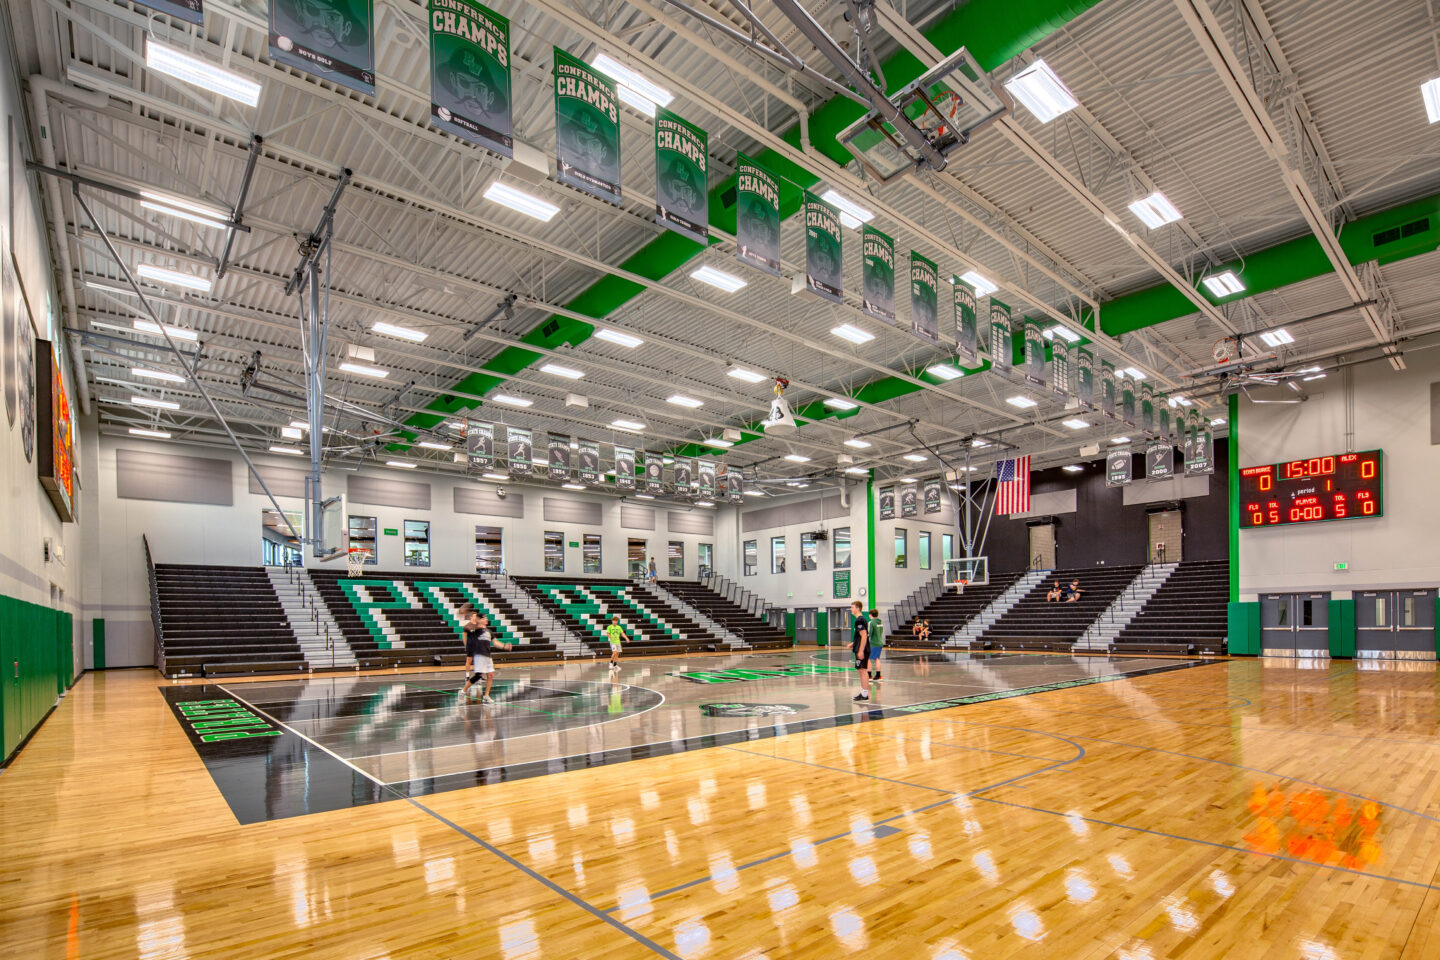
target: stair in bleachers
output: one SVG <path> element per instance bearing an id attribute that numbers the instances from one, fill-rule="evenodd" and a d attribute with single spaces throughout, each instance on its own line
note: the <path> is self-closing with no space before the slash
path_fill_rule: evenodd
<path id="1" fill-rule="evenodd" d="M 1109 648 L 1114 653 L 1199 653 L 1222 654 L 1226 652 L 1227 617 L 1229 594 L 1229 566 L 1227 560 L 1183 561 L 1140 612 L 1129 621 Z"/>
<path id="2" fill-rule="evenodd" d="M 604 631 L 610 617 L 619 614 L 628 638 L 625 649 L 640 654 L 682 653 L 717 649 L 718 643 L 713 634 L 655 594 L 636 587 L 631 581 L 605 578 L 576 578 L 514 577 L 515 581 L 525 587 L 540 604 L 577 633 L 595 656 L 608 656 L 608 642 Z"/>
<path id="3" fill-rule="evenodd" d="M 306 658 L 264 567 L 155 564 L 155 573 L 164 667 L 166 676 L 223 674 L 257 672 L 304 672 L 307 668 Z"/>
<path id="4" fill-rule="evenodd" d="M 738 637 L 744 647 L 752 649 L 773 649 L 788 648 L 794 644 L 783 630 L 772 625 L 743 607 L 699 582 L 684 580 L 661 580 L 660 585 Z"/>
<path id="5" fill-rule="evenodd" d="M 1163 585 L 1177 567 L 1177 563 L 1147 565 L 1137 577 L 1085 631 L 1075 644 L 1075 651 L 1108 652 L 1110 645 L 1127 624 L 1141 611 L 1151 598 Z"/>
<path id="6" fill-rule="evenodd" d="M 948 645 L 970 648 L 982 649 L 987 645 L 979 640 L 984 632 L 1030 592 L 1032 588 L 1042 580 L 1047 571 L 1027 570 L 1014 579 L 1009 588 L 999 595 L 986 607 L 978 612 L 970 621 L 949 637 Z"/>
<path id="7" fill-rule="evenodd" d="M 303 568 L 266 567 L 266 573 L 287 616 L 310 670 L 355 669 L 357 662 L 344 637 L 317 593 Z"/>
<path id="8" fill-rule="evenodd" d="M 1020 600 L 980 634 L 979 640 L 1004 650 L 1071 650 L 1075 642 L 1086 630 L 1140 574 L 1145 567 L 1138 565 L 1102 566 L 1046 571 L 1042 579 Z M 1064 585 L 1077 579 L 1083 592 L 1078 602 L 1046 601 L 1046 594 L 1057 580 Z"/>
<path id="9" fill-rule="evenodd" d="M 967 585 L 962 593 L 949 589 L 931 601 L 914 615 L 899 625 L 887 640 L 887 646 L 937 648 L 942 646 L 1010 588 L 1021 575 L 1018 573 L 998 575 L 988 583 Z M 928 641 L 919 640 L 914 633 L 915 622 L 929 620 L 930 636 Z"/>

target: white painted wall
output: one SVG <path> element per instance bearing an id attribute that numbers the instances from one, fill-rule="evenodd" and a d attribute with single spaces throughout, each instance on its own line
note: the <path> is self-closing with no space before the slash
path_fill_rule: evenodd
<path id="1" fill-rule="evenodd" d="M 1324 380 L 1310 382 L 1310 400 L 1297 405 L 1252 404 L 1242 398 L 1238 427 L 1241 467 L 1342 452 L 1378 449 L 1384 450 L 1384 517 L 1377 519 L 1361 519 L 1266 529 L 1240 529 L 1239 571 L 1241 599 L 1254 600 L 1256 594 L 1269 591 L 1324 590 L 1339 592 L 1379 587 L 1430 586 L 1440 585 L 1440 516 L 1434 505 L 1440 470 L 1440 446 L 1431 445 L 1430 384 L 1440 379 L 1440 350 L 1430 349 L 1406 352 L 1406 371 L 1394 371 L 1384 361 L 1349 368 L 1348 376 L 1333 372 Z M 1347 572 L 1334 571 L 1337 560 L 1350 564 Z"/>

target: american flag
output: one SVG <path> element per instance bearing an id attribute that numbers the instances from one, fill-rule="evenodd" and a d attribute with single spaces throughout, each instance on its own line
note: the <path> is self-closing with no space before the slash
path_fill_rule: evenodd
<path id="1" fill-rule="evenodd" d="M 994 509 L 995 513 L 1010 515 L 1030 511 L 1030 456 L 1024 456 L 1017 458 L 998 461 L 996 476 L 998 483 Z"/>

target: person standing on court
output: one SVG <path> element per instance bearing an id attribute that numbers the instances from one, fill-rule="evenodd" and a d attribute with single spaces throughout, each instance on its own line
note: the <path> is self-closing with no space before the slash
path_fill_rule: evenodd
<path id="1" fill-rule="evenodd" d="M 863 605 L 860 600 L 854 600 L 851 605 L 852 623 L 852 642 L 851 647 L 856 669 L 859 673 L 862 690 L 851 699 L 857 702 L 864 702 L 870 700 L 870 692 L 868 622 Z"/>
<path id="2" fill-rule="evenodd" d="M 881 662 L 884 646 L 883 634 L 884 630 L 878 608 L 873 608 L 868 611 L 867 628 L 867 637 L 870 648 L 870 676 L 872 680 L 877 681 L 881 680 Z"/>
<path id="3" fill-rule="evenodd" d="M 622 643 L 625 636 L 624 630 L 621 624 L 619 615 L 615 615 L 606 630 L 611 652 L 609 667 L 611 671 L 619 671 L 619 661 L 622 650 Z"/>
<path id="4" fill-rule="evenodd" d="M 467 695 L 472 686 L 484 679 L 484 687 L 481 699 L 484 704 L 494 704 L 490 694 L 495 674 L 495 668 L 491 654 L 494 646 L 511 649 L 512 645 L 496 640 L 489 629 L 485 618 L 479 614 L 471 607 L 469 611 L 469 617 L 465 624 L 467 643 L 467 653 L 472 661 L 472 672 L 461 692 L 462 697 Z"/>

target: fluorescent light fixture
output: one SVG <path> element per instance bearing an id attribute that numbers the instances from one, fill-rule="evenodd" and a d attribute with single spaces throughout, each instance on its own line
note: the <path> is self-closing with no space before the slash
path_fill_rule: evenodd
<path id="1" fill-rule="evenodd" d="M 1079 342 L 1081 336 L 1068 328 L 1060 325 L 1056 325 L 1044 330 L 1044 338 L 1053 340 L 1057 335 L 1071 343 Z"/>
<path id="2" fill-rule="evenodd" d="M 299 420 L 291 420 L 288 426 L 302 430 L 308 430 L 308 424 Z"/>
<path id="3" fill-rule="evenodd" d="M 516 407 L 525 408 L 532 406 L 534 401 L 528 399 L 506 394 L 496 394 L 491 399 L 495 402 L 502 404 Z"/>
<path id="4" fill-rule="evenodd" d="M 700 500 L 696 501 L 695 505 L 701 507 L 714 507 L 714 502 L 707 500 Z"/>
<path id="5" fill-rule="evenodd" d="M 643 344 L 644 340 L 634 335 L 610 328 L 601 328 L 593 334 L 596 338 L 632 349 Z"/>
<path id="6" fill-rule="evenodd" d="M 1063 470 L 1067 472 L 1074 473 L 1081 472 L 1084 468 L 1083 466 L 1076 464 L 1073 464 L 1062 467 Z"/>
<path id="7" fill-rule="evenodd" d="M 842 411 L 852 410 L 858 407 L 857 403 L 841 398 L 832 397 L 824 400 L 823 405 L 831 409 Z"/>
<path id="8" fill-rule="evenodd" d="M 752 497 L 759 496 L 761 497 L 766 496 L 765 492 L 761 490 L 752 488 L 743 490 L 744 495 Z"/>
<path id="9" fill-rule="evenodd" d="M 1421 91 L 1430 125 L 1440 122 L 1440 77 L 1436 77 L 1421 84 Z"/>
<path id="10" fill-rule="evenodd" d="M 108 293 L 122 295 L 132 297 L 137 296 L 131 286 L 105 282 L 104 283 L 93 280 L 86 280 L 85 286 L 89 288 Z"/>
<path id="11" fill-rule="evenodd" d="M 130 402 L 132 405 L 172 410 L 176 410 L 180 409 L 180 404 L 175 402 L 135 395 L 131 395 Z"/>
<path id="12" fill-rule="evenodd" d="M 148 68 L 254 108 L 257 104 L 261 89 L 260 84 L 238 73 L 212 64 L 147 36 L 146 45 L 146 64 Z"/>
<path id="13" fill-rule="evenodd" d="M 715 448 L 729 448 L 734 446 L 734 442 L 720 438 L 710 438 L 703 441 L 703 444 Z"/>
<path id="14" fill-rule="evenodd" d="M 591 65 L 617 82 L 617 95 L 621 101 L 647 116 L 655 117 L 655 106 L 667 107 L 674 98 L 674 94 L 601 51 L 591 60 Z"/>
<path id="15" fill-rule="evenodd" d="M 974 448 L 982 448 L 990 445 L 990 442 L 979 438 L 973 438 L 970 445 Z"/>
<path id="16" fill-rule="evenodd" d="M 227 229 L 228 212 L 220 208 L 198 204 L 181 198 L 175 198 L 147 190 L 140 190 L 142 208 L 217 229 Z"/>
<path id="17" fill-rule="evenodd" d="M 1188 407 L 1193 405 L 1193 402 L 1187 398 L 1182 396 L 1176 396 L 1171 398 L 1168 402 L 1171 407 Z"/>
<path id="18" fill-rule="evenodd" d="M 559 210 L 559 206 L 511 186 L 499 180 L 494 180 L 482 194 L 485 198 L 518 212 L 544 222 L 551 220 Z"/>
<path id="19" fill-rule="evenodd" d="M 304 451 L 297 447 L 278 445 L 269 445 L 269 452 L 280 454 L 299 456 L 304 455 Z"/>
<path id="20" fill-rule="evenodd" d="M 509 479 L 506 475 L 494 473 L 483 473 L 481 477 L 494 481 L 504 481 Z"/>
<path id="21" fill-rule="evenodd" d="M 850 200 L 833 189 L 829 189 L 820 197 L 824 201 L 833 205 L 839 210 L 842 226 L 849 229 L 856 229 L 873 219 L 874 213 L 868 209 Z"/>
<path id="22" fill-rule="evenodd" d="M 975 290 L 976 298 L 982 298 L 998 290 L 998 286 L 987 278 L 975 271 L 971 270 L 961 275 L 960 279 L 971 285 Z"/>
<path id="23" fill-rule="evenodd" d="M 727 372 L 728 376 L 750 383 L 759 383 L 769 379 L 766 375 L 749 369 L 737 366 L 733 366 Z"/>
<path id="24" fill-rule="evenodd" d="M 579 446 L 578 442 L 572 441 L 570 444 L 570 448 L 573 450 L 577 450 Z"/>
<path id="25" fill-rule="evenodd" d="M 1062 421 L 1063 425 L 1073 430 L 1087 429 L 1090 425 L 1087 421 L 1077 418 L 1073 418 Z"/>
<path id="26" fill-rule="evenodd" d="M 810 457 L 793 453 L 785 455 L 783 459 L 789 462 L 796 463 L 807 463 L 811 461 Z"/>
<path id="27" fill-rule="evenodd" d="M 957 368 L 944 364 L 935 364 L 925 368 L 927 372 L 936 377 L 947 381 L 957 379 L 964 376 L 964 371 Z"/>
<path id="28" fill-rule="evenodd" d="M 704 405 L 703 401 L 680 394 L 675 394 L 668 397 L 666 402 L 675 405 L 691 409 L 697 409 Z"/>
<path id="29" fill-rule="evenodd" d="M 1233 271 L 1226 271 L 1220 274 L 1206 277 L 1202 281 L 1212 295 L 1218 298 L 1222 298 L 1243 292 L 1247 288 Z"/>
<path id="30" fill-rule="evenodd" d="M 654 500 L 655 498 L 653 495 L 640 493 L 633 495 L 638 499 Z"/>
<path id="31" fill-rule="evenodd" d="M 1315 374 L 1303 377 L 1301 381 L 1307 382 L 1325 378 L 1327 374 L 1322 372 L 1322 373 Z"/>
<path id="32" fill-rule="evenodd" d="M 412 462 L 393 460 L 387 460 L 385 464 L 391 467 L 407 469 L 414 469 L 417 465 Z"/>
<path id="33" fill-rule="evenodd" d="M 376 321 L 370 326 L 373 332 L 414 342 L 422 342 L 428 338 L 428 334 L 422 331 L 381 321 Z"/>
<path id="34" fill-rule="evenodd" d="M 1222 417 L 1216 417 L 1210 421 L 1212 425 L 1223 425 L 1228 421 Z"/>
<path id="35" fill-rule="evenodd" d="M 869 441 L 858 438 L 852 438 L 844 441 L 844 445 L 856 449 L 868 449 L 874 445 Z"/>
<path id="36" fill-rule="evenodd" d="M 425 441 L 420 441 L 417 446 L 428 449 L 444 451 L 449 451 L 453 449 L 450 444 L 427 440 Z"/>
<path id="37" fill-rule="evenodd" d="M 1147 375 L 1142 371 L 1137 368 L 1132 366 L 1119 371 L 1124 376 L 1136 380 L 1143 380 L 1147 379 Z"/>
<path id="38" fill-rule="evenodd" d="M 913 477 L 899 477 L 900 482 L 908 484 L 913 484 L 918 482 L 918 479 Z"/>
<path id="39" fill-rule="evenodd" d="M 620 429 L 635 432 L 646 430 L 646 425 L 643 423 L 626 419 L 616 419 L 611 422 L 611 426 Z"/>
<path id="40" fill-rule="evenodd" d="M 1128 436 L 1113 437 L 1109 442 L 1112 444 L 1121 444 L 1130 442 L 1131 438 Z"/>
<path id="41" fill-rule="evenodd" d="M 875 339 L 874 335 L 862 329 L 847 323 L 831 329 L 832 334 L 857 345 L 865 343 Z"/>
<path id="42" fill-rule="evenodd" d="M 562 489 L 584 491 L 586 487 L 580 484 L 567 482 L 567 483 L 562 484 Z"/>
<path id="43" fill-rule="evenodd" d="M 1006 402 L 1011 405 L 1023 409 L 1032 408 L 1038 406 L 1037 401 L 1024 396 L 1016 396 L 1007 398 Z"/>
<path id="44" fill-rule="evenodd" d="M 132 427 L 127 431 L 132 435 L 156 439 L 170 439 L 172 435 L 166 431 Z"/>
<path id="45" fill-rule="evenodd" d="M 666 456 L 662 458 L 662 464 L 669 465 L 674 463 L 673 457 Z"/>
<path id="46" fill-rule="evenodd" d="M 1169 223 L 1182 219 L 1182 213 L 1158 190 L 1148 196 L 1137 200 L 1129 204 L 1129 209 L 1148 228 L 1152 230 Z"/>
<path id="47" fill-rule="evenodd" d="M 585 375 L 583 371 L 553 363 L 546 363 L 539 368 L 541 372 L 569 379 L 576 380 L 583 378 Z"/>
<path id="48" fill-rule="evenodd" d="M 140 277 L 156 283 L 183 287 L 201 292 L 210 292 L 212 285 L 212 281 L 206 278 L 145 263 L 141 263 L 136 269 L 136 274 Z"/>
<path id="49" fill-rule="evenodd" d="M 1078 106 L 1078 101 L 1043 59 L 1036 59 L 1027 67 L 1005 81 L 1004 86 L 1016 100 L 1020 101 L 1042 124 L 1047 124 Z"/>
<path id="50" fill-rule="evenodd" d="M 298 440 L 302 439 L 302 431 L 298 428 L 286 426 L 288 427 L 282 427 L 280 432 L 282 437 L 286 439 Z"/>
<path id="51" fill-rule="evenodd" d="M 134 376 L 169 382 L 181 383 L 186 382 L 186 377 L 163 371 L 153 370 L 145 368 L 135 367 L 131 371 Z"/>
<path id="52" fill-rule="evenodd" d="M 852 466 L 845 469 L 845 473 L 852 475 L 868 475 L 870 472 L 870 468 L 865 468 Z"/>
<path id="53" fill-rule="evenodd" d="M 709 265 L 705 265 L 691 272 L 690 277 L 713 286 L 727 293 L 733 293 L 746 286 L 748 282 L 740 277 Z"/>
<path id="54" fill-rule="evenodd" d="M 926 456 L 912 453 L 904 455 L 903 459 L 907 461 L 916 463 L 925 462 L 929 459 Z"/>
<path id="55" fill-rule="evenodd" d="M 388 377 L 390 371 L 380 368 L 347 361 L 338 365 L 341 371 L 377 378 L 383 378 Z"/>
<path id="56" fill-rule="evenodd" d="M 1260 336 L 1262 340 L 1267 346 L 1276 347 L 1295 342 L 1293 335 L 1289 333 L 1287 329 L 1283 328 L 1274 330 L 1261 332 Z"/>

